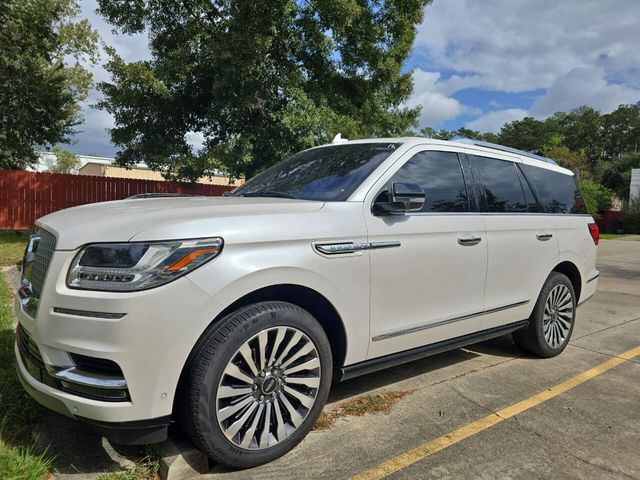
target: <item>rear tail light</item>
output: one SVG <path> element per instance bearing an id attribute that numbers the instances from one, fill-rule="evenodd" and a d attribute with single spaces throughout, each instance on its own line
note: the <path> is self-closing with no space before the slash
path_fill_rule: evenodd
<path id="1" fill-rule="evenodd" d="M 590 223 L 588 224 L 589 232 L 596 246 L 599 244 L 599 229 L 596 223 Z"/>

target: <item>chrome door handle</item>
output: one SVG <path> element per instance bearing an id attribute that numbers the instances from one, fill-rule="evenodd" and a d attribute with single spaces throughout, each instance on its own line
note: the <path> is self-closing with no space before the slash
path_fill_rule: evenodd
<path id="1" fill-rule="evenodd" d="M 481 242 L 481 237 L 473 236 L 469 236 L 465 237 L 458 237 L 457 241 L 460 245 L 467 246 L 472 246 L 477 244 Z"/>
<path id="2" fill-rule="evenodd" d="M 540 233 L 536 235 L 536 238 L 541 241 L 545 241 L 549 240 L 554 236 L 550 233 Z"/>

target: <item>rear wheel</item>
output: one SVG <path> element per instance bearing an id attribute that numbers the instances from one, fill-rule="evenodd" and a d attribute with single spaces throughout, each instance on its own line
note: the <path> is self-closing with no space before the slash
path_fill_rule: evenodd
<path id="1" fill-rule="evenodd" d="M 213 460 L 235 468 L 247 468 L 265 463 L 281 456 L 297 445 L 310 430 L 317 419 L 326 400 L 331 382 L 332 370 L 331 350 L 323 329 L 308 312 L 292 304 L 281 302 L 263 302 L 243 308 L 224 318 L 203 335 L 190 360 L 182 384 L 187 389 L 185 399 L 180 406 L 181 423 L 196 445 Z"/>
<path id="2" fill-rule="evenodd" d="M 542 357 L 549 358 L 557 355 L 565 349 L 571 336 L 575 322 L 576 306 L 576 298 L 573 286 L 569 278 L 559 272 L 552 272 L 545 282 L 529 320 L 529 326 L 525 329 L 514 332 L 513 337 L 516 344 L 521 348 Z"/>

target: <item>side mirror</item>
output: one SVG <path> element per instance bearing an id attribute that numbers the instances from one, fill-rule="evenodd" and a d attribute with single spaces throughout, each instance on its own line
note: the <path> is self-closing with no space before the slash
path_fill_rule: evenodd
<path id="1" fill-rule="evenodd" d="M 409 183 L 398 183 L 394 182 L 391 185 L 388 192 L 385 192 L 378 197 L 374 203 L 374 213 L 379 215 L 384 214 L 402 212 L 420 211 L 423 207 L 426 201 L 426 194 L 422 187 L 418 185 Z"/>

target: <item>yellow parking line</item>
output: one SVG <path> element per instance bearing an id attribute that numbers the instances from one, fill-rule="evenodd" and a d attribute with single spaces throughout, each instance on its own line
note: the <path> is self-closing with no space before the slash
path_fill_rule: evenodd
<path id="1" fill-rule="evenodd" d="M 546 390 L 464 426 L 433 440 L 427 442 L 409 451 L 392 458 L 372 468 L 354 476 L 349 480 L 369 480 L 382 479 L 433 454 L 510 418 L 534 407 L 571 389 L 593 378 L 624 362 L 640 355 L 640 347 L 636 347 L 584 372 Z"/>

